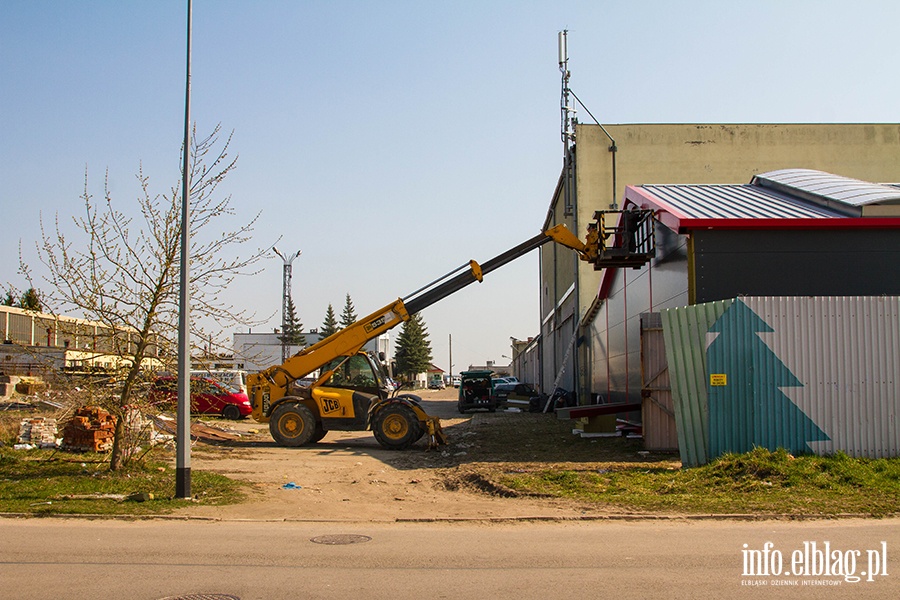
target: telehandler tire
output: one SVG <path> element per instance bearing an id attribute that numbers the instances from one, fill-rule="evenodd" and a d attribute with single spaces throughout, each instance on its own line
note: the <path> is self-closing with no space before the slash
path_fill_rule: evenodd
<path id="1" fill-rule="evenodd" d="M 322 425 L 321 422 L 317 422 L 316 425 L 315 430 L 310 440 L 310 443 L 316 443 L 322 440 L 326 436 L 327 432 Z"/>
<path id="2" fill-rule="evenodd" d="M 389 449 L 400 450 L 408 448 L 421 438 L 424 432 L 416 414 L 410 407 L 400 404 L 394 404 L 381 409 L 375 416 L 373 423 L 373 432 L 376 439 L 382 446 Z"/>
<path id="3" fill-rule="evenodd" d="M 270 432 L 277 444 L 281 446 L 294 447 L 302 446 L 311 442 L 317 430 L 315 417 L 310 409 L 302 404 L 296 403 L 286 403 L 278 406 L 273 412 L 269 422 Z"/>

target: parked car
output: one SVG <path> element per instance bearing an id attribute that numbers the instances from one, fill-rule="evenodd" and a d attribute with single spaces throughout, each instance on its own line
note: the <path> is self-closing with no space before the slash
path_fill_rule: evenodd
<path id="1" fill-rule="evenodd" d="M 493 377 L 491 381 L 492 381 L 492 387 L 496 387 L 497 385 L 510 384 L 515 384 L 520 382 L 516 377 L 510 376 L 500 376 L 498 377 Z"/>
<path id="2" fill-rule="evenodd" d="M 491 371 L 465 371 L 460 374 L 461 378 L 458 399 L 458 412 L 462 414 L 473 408 L 485 408 L 492 412 L 496 412 L 497 404 L 492 395 Z"/>
<path id="3" fill-rule="evenodd" d="M 217 369 L 211 370 L 197 369 L 191 371 L 191 376 L 209 377 L 227 384 L 246 394 L 247 392 L 246 382 L 247 372 L 239 369 Z"/>
<path id="4" fill-rule="evenodd" d="M 451 377 L 451 385 L 456 388 L 460 387 L 461 377 L 458 375 Z"/>
<path id="5" fill-rule="evenodd" d="M 494 399 L 498 406 L 503 404 L 529 406 L 534 398 L 540 398 L 540 394 L 535 390 L 531 384 L 523 383 L 506 383 L 496 385 L 493 392 Z"/>
<path id="6" fill-rule="evenodd" d="M 428 389 L 445 389 L 446 386 L 442 378 L 433 378 L 429 380 Z"/>
<path id="7" fill-rule="evenodd" d="M 191 377 L 190 387 L 191 395 L 191 414 L 217 414 L 229 419 L 236 420 L 246 417 L 253 411 L 247 394 L 235 387 L 213 378 L 199 375 Z M 151 401 L 165 408 L 174 409 L 177 404 L 177 376 L 166 375 L 158 377 L 154 380 L 151 390 Z"/>

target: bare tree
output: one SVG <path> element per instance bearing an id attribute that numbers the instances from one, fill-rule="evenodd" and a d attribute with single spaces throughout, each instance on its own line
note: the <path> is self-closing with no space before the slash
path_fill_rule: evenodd
<path id="1" fill-rule="evenodd" d="M 152 194 L 149 180 L 141 168 L 137 176 L 143 193 L 137 199 L 138 219 L 115 207 L 106 181 L 103 198 L 98 201 L 89 193 L 87 171 L 83 192 L 84 215 L 73 218 L 77 235 L 72 241 L 65 235 L 57 214 L 54 232 L 43 229 L 39 255 L 49 274 L 47 279 L 60 310 L 78 310 L 87 318 L 102 323 L 110 335 L 95 345 L 128 365 L 123 371 L 122 383 L 109 409 L 118 419 L 109 467 L 114 470 L 127 465 L 131 452 L 124 430 L 129 407 L 140 401 L 143 370 L 148 364 L 171 363 L 176 355 L 178 326 L 181 192 L 179 182 L 166 193 Z M 205 322 L 221 330 L 225 325 L 250 323 L 250 317 L 222 300 L 221 295 L 239 274 L 251 274 L 252 266 L 266 254 L 260 248 L 244 259 L 236 254 L 239 246 L 247 242 L 258 215 L 227 232 L 217 228 L 224 217 L 234 214 L 230 196 L 218 198 L 217 188 L 235 167 L 237 158 L 229 156 L 230 135 L 220 144 L 220 126 L 199 141 L 194 130 L 191 154 L 190 230 L 191 234 L 190 283 L 192 337 L 208 343 L 214 337 L 196 325 Z"/>

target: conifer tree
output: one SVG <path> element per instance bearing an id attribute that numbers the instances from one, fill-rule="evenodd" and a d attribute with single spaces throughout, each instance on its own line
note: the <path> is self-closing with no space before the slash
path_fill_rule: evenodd
<path id="1" fill-rule="evenodd" d="M 7 292 L 2 304 L 8 306 L 30 310 L 38 312 L 42 312 L 44 308 L 40 293 L 35 288 L 30 287 L 17 298 L 12 289 Z"/>
<path id="2" fill-rule="evenodd" d="M 296 314 L 295 305 L 289 295 L 287 305 L 287 312 L 284 325 L 284 330 L 279 340 L 289 345 L 293 345 L 306 346 L 306 338 L 303 334 L 303 326 Z"/>
<path id="3" fill-rule="evenodd" d="M 340 324 L 343 329 L 355 323 L 358 318 L 357 314 L 355 313 L 355 309 L 349 293 L 347 293 L 344 307 L 341 315 Z"/>
<path id="4" fill-rule="evenodd" d="M 427 371 L 431 364 L 432 355 L 427 328 L 421 315 L 417 312 L 409 321 L 405 322 L 397 339 L 395 357 L 398 372 L 406 376 L 408 380 L 414 379 L 416 375 Z"/>
<path id="5" fill-rule="evenodd" d="M 40 312 L 43 310 L 43 305 L 39 293 L 35 288 L 31 287 L 24 292 L 20 300 L 19 307 L 25 309 Z"/>
<path id="6" fill-rule="evenodd" d="M 324 339 L 337 332 L 339 328 L 333 306 L 329 303 L 323 323 L 319 331 L 319 340 Z"/>

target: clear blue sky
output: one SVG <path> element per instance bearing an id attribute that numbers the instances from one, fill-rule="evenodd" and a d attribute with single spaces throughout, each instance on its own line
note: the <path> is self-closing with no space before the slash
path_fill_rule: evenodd
<path id="1" fill-rule="evenodd" d="M 233 134 L 240 165 L 224 186 L 243 220 L 262 211 L 252 244 L 304 251 L 294 263 L 293 298 L 306 329 L 320 326 L 329 302 L 339 311 L 348 292 L 361 315 L 372 311 L 472 259 L 483 262 L 540 231 L 560 171 L 558 30 L 569 29 L 571 87 L 602 123 L 693 122 L 900 122 L 897 35 L 900 7 L 898 1 L 571 1 L 317 2 L 198 0 L 194 2 L 192 115 L 202 133 L 219 123 Z M 91 174 L 91 192 L 100 195 L 106 170 L 116 203 L 132 203 L 139 192 L 134 176 L 141 164 L 159 193 L 178 182 L 183 120 L 186 1 L 162 0 L 1 0 L 0 5 L 0 198 L 5 228 L 0 240 L 0 283 L 25 284 L 16 273 L 20 241 L 27 261 L 35 265 L 40 215 L 49 223 L 78 214 L 86 166 Z M 453 334 L 453 372 L 509 354 L 509 336 L 524 339 L 539 332 L 537 253 L 532 254 L 424 311 L 437 365 L 448 370 L 448 335 Z M 269 319 L 265 329 L 280 325 L 281 261 L 273 257 L 261 274 L 240 281 L 228 294 L 233 304 Z"/>

